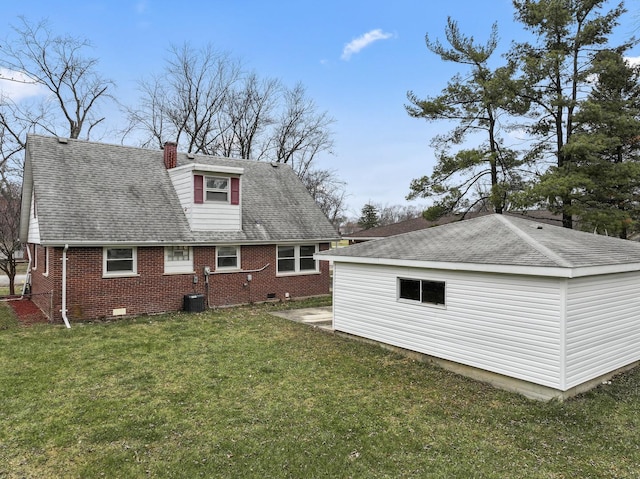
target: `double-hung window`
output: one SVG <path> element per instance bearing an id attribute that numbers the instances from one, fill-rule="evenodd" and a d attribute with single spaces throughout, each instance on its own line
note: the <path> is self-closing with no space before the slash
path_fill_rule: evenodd
<path id="1" fill-rule="evenodd" d="M 398 298 L 402 300 L 412 301 L 426 304 L 445 305 L 445 283 L 440 281 L 423 280 L 406 278 L 398 278 Z"/>
<path id="2" fill-rule="evenodd" d="M 194 204 L 215 203 L 221 204 L 240 205 L 240 177 L 212 176 L 206 176 L 199 174 L 193 175 L 194 185 Z"/>
<path id="3" fill-rule="evenodd" d="M 104 276 L 124 276 L 137 274 L 137 252 L 135 247 L 105 247 L 103 251 L 103 272 Z"/>
<path id="4" fill-rule="evenodd" d="M 207 202 L 228 202 L 229 188 L 229 178 L 221 177 L 207 176 L 205 179 L 205 198 Z"/>
<path id="5" fill-rule="evenodd" d="M 216 270 L 235 269 L 240 269 L 240 248 L 237 246 L 218 246 L 216 249 Z"/>
<path id="6" fill-rule="evenodd" d="M 277 274 L 298 274 L 313 273 L 318 271 L 318 263 L 312 256 L 318 251 L 317 244 L 312 244 L 308 245 L 281 245 L 277 247 Z"/>

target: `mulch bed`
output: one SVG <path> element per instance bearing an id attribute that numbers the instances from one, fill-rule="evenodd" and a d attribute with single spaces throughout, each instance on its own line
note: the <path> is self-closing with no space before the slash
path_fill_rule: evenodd
<path id="1" fill-rule="evenodd" d="M 14 300 L 10 300 L 7 302 L 13 309 L 21 325 L 30 326 L 28 325 L 43 323 L 48 323 L 48 319 L 40 309 L 29 299 L 18 299 Z"/>

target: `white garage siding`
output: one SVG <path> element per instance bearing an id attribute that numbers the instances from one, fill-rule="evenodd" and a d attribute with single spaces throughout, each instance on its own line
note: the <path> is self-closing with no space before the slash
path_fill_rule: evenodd
<path id="1" fill-rule="evenodd" d="M 335 262 L 334 268 L 334 329 L 433 356 L 558 389 L 562 382 L 560 357 L 562 352 L 560 319 L 562 309 L 561 280 L 496 274 L 489 274 Z M 442 281 L 446 281 L 446 307 L 397 301 L 397 277 Z"/>
<path id="2" fill-rule="evenodd" d="M 640 359 L 640 272 L 634 272 L 579 278 L 569 280 L 567 299 L 566 353 L 567 389 L 632 363 Z"/>

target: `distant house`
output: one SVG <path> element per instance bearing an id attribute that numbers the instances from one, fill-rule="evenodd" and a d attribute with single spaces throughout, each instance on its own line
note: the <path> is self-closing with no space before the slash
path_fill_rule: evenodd
<path id="1" fill-rule="evenodd" d="M 460 214 L 450 214 L 433 221 L 427 220 L 421 216 L 390 224 L 359 231 L 343 235 L 343 240 L 348 240 L 350 244 L 393 236 L 419 230 L 463 220 L 491 214 L 490 212 L 472 212 L 464 215 Z M 548 224 L 562 225 L 562 216 L 554 214 L 544 210 L 530 210 L 519 212 L 506 212 L 505 214 L 529 219 Z"/>
<path id="2" fill-rule="evenodd" d="M 594 386 L 619 371 L 637 365 L 640 356 L 640 243 L 547 225 L 508 215 L 488 215 L 320 253 L 316 257 L 334 262 L 334 329 L 422 355 L 457 371 L 536 398 L 565 398 Z"/>
<path id="3" fill-rule="evenodd" d="M 160 151 L 30 135 L 27 141 L 24 175 L 20 236 L 31 258 L 31 290 L 33 300 L 55 320 L 80 320 L 181 310 L 188 296 L 201 297 L 209 307 L 328 294 L 330 282 L 328 266 L 313 259 L 315 253 L 326 249 L 339 236 L 288 165 L 177 153 L 176 144 L 169 143 Z"/>

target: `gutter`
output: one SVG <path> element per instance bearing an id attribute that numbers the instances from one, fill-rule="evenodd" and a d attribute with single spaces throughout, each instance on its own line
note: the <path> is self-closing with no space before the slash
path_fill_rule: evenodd
<path id="1" fill-rule="evenodd" d="M 70 245 L 66 244 L 64 246 L 62 260 L 62 280 L 61 293 L 62 297 L 61 314 L 66 327 L 68 329 L 71 327 L 67 315 L 66 301 L 67 299 L 66 295 L 67 291 L 67 251 Z"/>
<path id="2" fill-rule="evenodd" d="M 177 246 L 181 245 L 194 247 L 199 246 L 233 245 L 242 246 L 265 245 L 277 245 L 321 243 L 329 243 L 335 241 L 340 241 L 340 237 L 332 238 L 317 238 L 295 239 L 278 240 L 278 239 L 257 240 L 243 239 L 228 239 L 201 241 L 98 241 L 61 242 L 55 241 L 50 241 L 42 242 L 40 246 L 59 247 L 67 246 L 72 247 L 142 247 L 167 246 Z"/>

